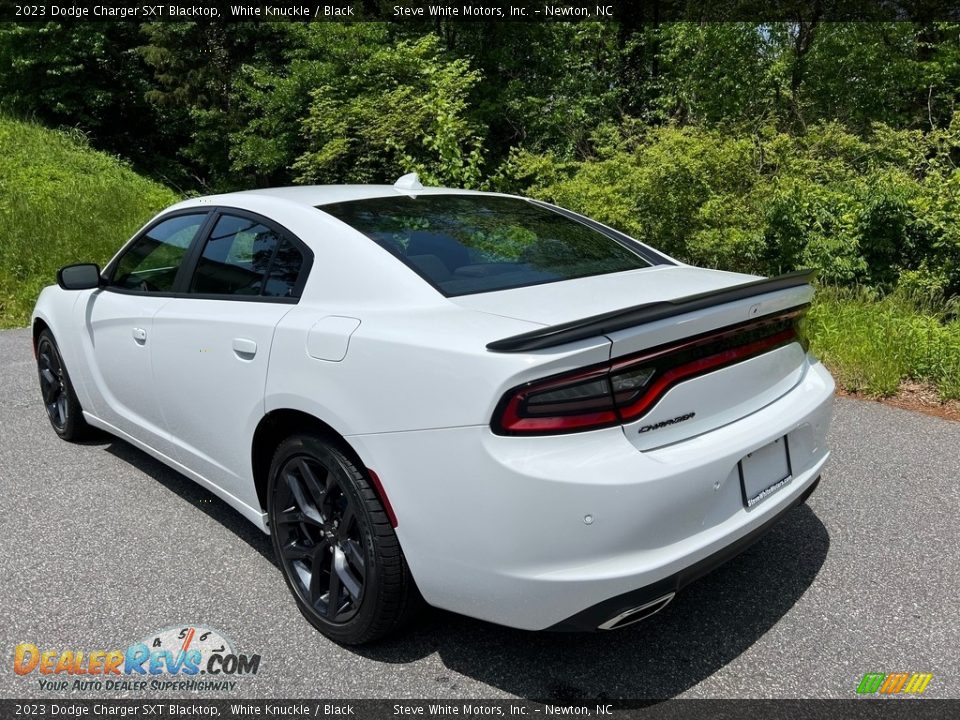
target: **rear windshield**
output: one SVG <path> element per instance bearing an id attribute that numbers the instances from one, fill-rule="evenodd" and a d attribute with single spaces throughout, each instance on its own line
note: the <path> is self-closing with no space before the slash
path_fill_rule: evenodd
<path id="1" fill-rule="evenodd" d="M 652 264 L 623 242 L 552 210 L 521 199 L 488 195 L 451 195 L 400 196 L 351 201 L 319 206 L 321 210 L 350 225 L 396 256 L 445 295 L 452 296 L 486 292 L 648 267 Z"/>

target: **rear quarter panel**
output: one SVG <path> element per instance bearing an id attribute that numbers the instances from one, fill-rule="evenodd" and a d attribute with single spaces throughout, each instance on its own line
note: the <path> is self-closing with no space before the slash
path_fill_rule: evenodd
<path id="1" fill-rule="evenodd" d="M 354 435 L 488 424 L 499 397 L 526 374 L 537 377 L 605 360 L 609 355 L 609 342 L 603 337 L 545 351 L 519 355 L 490 353 L 484 346 L 493 339 L 532 328 L 530 323 L 464 310 L 444 301 L 427 307 L 364 308 L 299 306 L 284 317 L 275 333 L 266 391 L 266 412 L 282 408 L 302 410 L 322 419 L 343 435 Z M 361 322 L 350 337 L 346 353 L 341 361 L 320 360 L 310 356 L 307 349 L 307 333 L 316 322 L 327 316 L 352 316 Z"/>

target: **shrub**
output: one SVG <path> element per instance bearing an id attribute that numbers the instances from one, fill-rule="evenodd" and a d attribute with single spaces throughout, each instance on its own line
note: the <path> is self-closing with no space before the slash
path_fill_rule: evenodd
<path id="1" fill-rule="evenodd" d="M 651 128 L 628 123 L 622 129 L 604 128 L 595 134 L 592 156 L 582 161 L 561 161 L 551 156 L 514 150 L 493 184 L 506 189 L 520 190 L 591 215 L 686 262 L 724 269 L 769 275 L 803 267 L 815 267 L 825 282 L 843 285 L 861 284 L 890 290 L 901 281 L 910 288 L 954 294 L 960 292 L 960 175 L 951 160 L 960 148 L 960 119 L 950 129 L 927 133 L 894 130 L 878 124 L 862 139 L 831 123 L 811 126 L 804 135 L 792 136 L 768 128 L 752 134 L 732 134 L 716 129 L 670 126 Z"/>

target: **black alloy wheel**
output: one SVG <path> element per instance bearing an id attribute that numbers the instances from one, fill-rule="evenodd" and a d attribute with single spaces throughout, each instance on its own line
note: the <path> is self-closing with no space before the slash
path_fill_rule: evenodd
<path id="1" fill-rule="evenodd" d="M 320 436 L 296 435 L 282 442 L 273 459 L 269 482 L 269 519 L 274 548 L 287 583 L 302 613 L 314 626 L 330 638 L 346 644 L 361 644 L 381 637 L 405 622 L 415 604 L 416 592 L 393 529 L 373 487 L 346 450 Z"/>
<path id="2" fill-rule="evenodd" d="M 37 340 L 36 353 L 41 394 L 47 415 L 53 429 L 64 440 L 78 440 L 89 435 L 89 427 L 82 416 L 82 409 L 75 393 L 55 340 L 49 330 L 43 330 Z"/>

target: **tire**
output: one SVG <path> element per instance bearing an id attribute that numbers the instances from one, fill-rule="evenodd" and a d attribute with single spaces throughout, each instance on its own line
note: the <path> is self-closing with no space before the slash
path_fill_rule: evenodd
<path id="1" fill-rule="evenodd" d="M 92 436 L 92 429 L 86 422 L 67 370 L 53 335 L 48 329 L 43 329 L 37 339 L 37 360 L 41 394 L 50 424 L 60 438 L 69 441 L 78 441 Z"/>
<path id="2" fill-rule="evenodd" d="M 287 584 L 305 618 L 324 635 L 341 644 L 357 645 L 375 641 L 407 624 L 419 603 L 419 596 L 389 519 L 366 475 L 343 446 L 329 438 L 310 434 L 298 434 L 284 440 L 275 452 L 270 469 L 268 489 L 268 513 L 273 547 Z"/>

